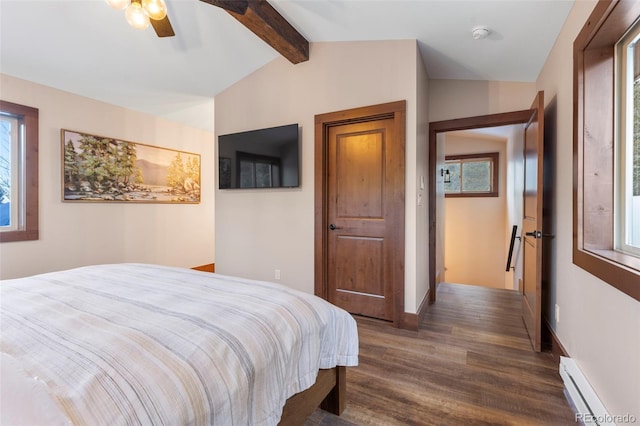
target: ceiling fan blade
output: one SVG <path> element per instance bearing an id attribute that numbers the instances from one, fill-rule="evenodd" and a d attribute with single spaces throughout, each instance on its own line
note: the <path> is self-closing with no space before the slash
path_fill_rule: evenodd
<path id="1" fill-rule="evenodd" d="M 244 15 L 247 9 L 248 5 L 248 0 L 200 0 L 203 2 L 219 7 L 228 11 L 236 13 L 242 15 Z"/>
<path id="2" fill-rule="evenodd" d="M 167 15 L 163 19 L 159 20 L 150 19 L 151 24 L 153 27 L 158 37 L 167 37 L 176 36 Z"/>

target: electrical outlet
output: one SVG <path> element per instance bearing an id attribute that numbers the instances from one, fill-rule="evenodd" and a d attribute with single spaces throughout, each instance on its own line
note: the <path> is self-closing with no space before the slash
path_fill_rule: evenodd
<path id="1" fill-rule="evenodd" d="M 556 324 L 559 323 L 560 319 L 560 308 L 558 304 L 555 304 L 555 320 Z"/>
<path id="2" fill-rule="evenodd" d="M 275 269 L 275 278 L 276 280 L 280 280 L 281 276 L 281 272 L 280 269 Z"/>

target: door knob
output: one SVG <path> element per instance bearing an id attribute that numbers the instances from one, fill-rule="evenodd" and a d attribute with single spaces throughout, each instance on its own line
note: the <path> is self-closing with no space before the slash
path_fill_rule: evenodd
<path id="1" fill-rule="evenodd" d="M 329 227 L 330 231 L 331 230 L 341 229 L 341 227 L 338 227 L 334 224 L 330 224 Z"/>

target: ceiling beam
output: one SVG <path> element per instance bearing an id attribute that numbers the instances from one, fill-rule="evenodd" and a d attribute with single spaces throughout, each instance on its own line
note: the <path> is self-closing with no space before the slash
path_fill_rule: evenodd
<path id="1" fill-rule="evenodd" d="M 248 0 L 200 0 L 206 3 L 219 7 L 228 11 L 234 12 L 239 14 L 243 14 L 246 12 L 248 5 Z"/>
<path id="2" fill-rule="evenodd" d="M 230 1 L 218 0 L 200 0 L 207 3 L 215 5 L 224 9 L 237 20 L 294 64 L 309 60 L 309 42 L 279 13 L 265 0 Z M 242 13 L 243 3 L 246 3 L 246 8 Z"/>

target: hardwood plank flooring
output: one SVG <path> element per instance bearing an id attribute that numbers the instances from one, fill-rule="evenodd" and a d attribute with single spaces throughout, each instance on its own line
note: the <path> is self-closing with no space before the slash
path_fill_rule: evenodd
<path id="1" fill-rule="evenodd" d="M 563 384 L 551 354 L 533 352 L 520 315 L 520 297 L 519 292 L 455 284 L 442 284 L 438 286 L 437 302 L 429 308 L 417 332 L 395 329 L 387 323 L 369 318 L 357 317 L 360 341 L 360 366 L 347 370 L 347 407 L 340 417 L 317 409 L 304 426 L 350 425 L 575 425 L 574 415 L 563 393 Z"/>

